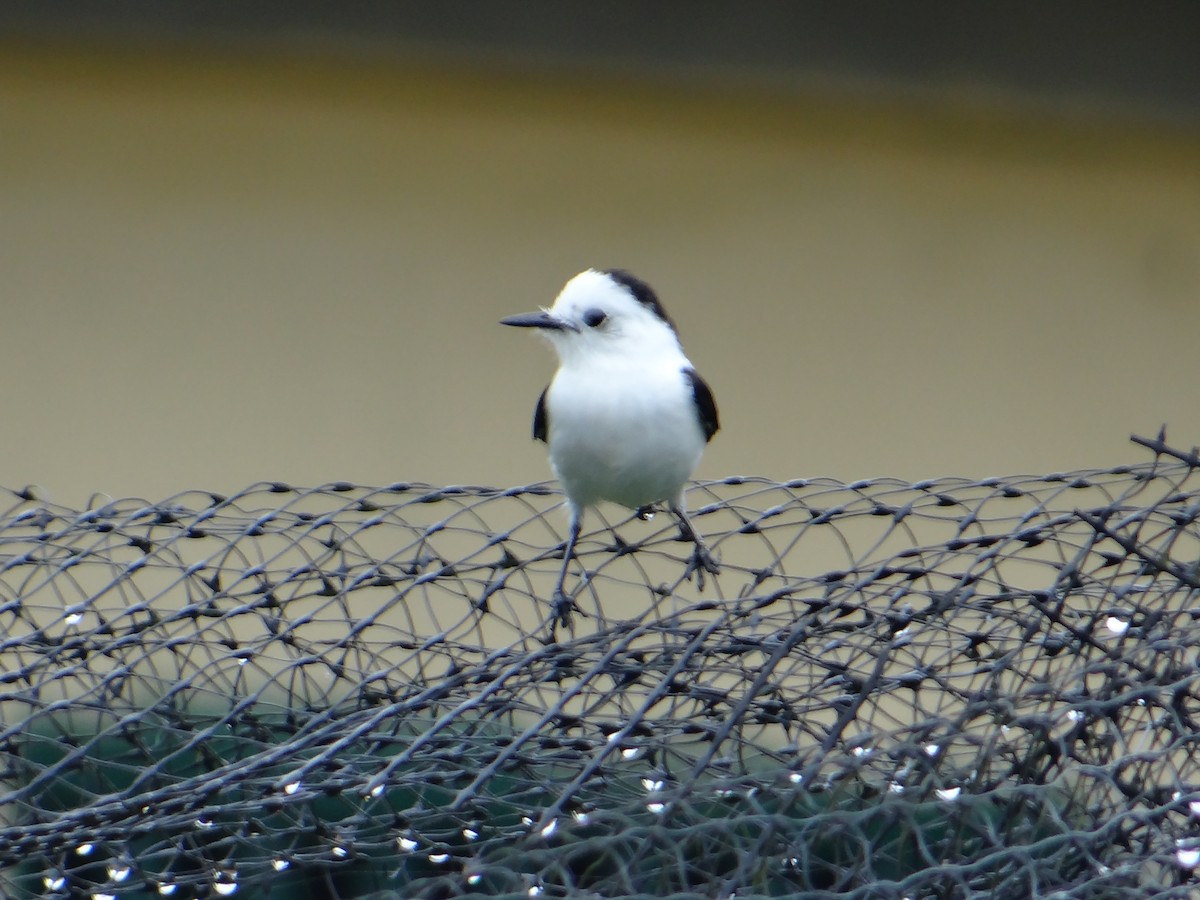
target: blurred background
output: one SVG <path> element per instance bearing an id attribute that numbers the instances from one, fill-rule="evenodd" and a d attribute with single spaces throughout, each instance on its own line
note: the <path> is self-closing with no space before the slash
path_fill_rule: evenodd
<path id="1" fill-rule="evenodd" d="M 1200 8 L 1193 3 L 696 3 L 268 2 L 42 0 L 0 5 L 0 422 L 0 485 L 38 484 L 46 498 L 78 505 L 97 492 L 157 500 L 190 488 L 230 492 L 257 480 L 519 484 L 548 478 L 542 447 L 529 439 L 533 403 L 554 369 L 550 350 L 496 320 L 550 303 L 565 280 L 585 267 L 626 267 L 651 282 L 680 326 L 687 352 L 716 391 L 723 425 L 697 475 L 860 478 L 1037 473 L 1145 460 L 1127 435 L 1167 429 L 1176 446 L 1200 442 L 1200 52 Z"/>

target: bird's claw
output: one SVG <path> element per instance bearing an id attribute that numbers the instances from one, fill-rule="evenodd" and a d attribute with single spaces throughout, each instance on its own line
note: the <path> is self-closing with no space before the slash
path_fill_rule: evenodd
<path id="1" fill-rule="evenodd" d="M 576 612 L 583 614 L 573 598 L 567 595 L 561 588 L 557 588 L 553 594 L 551 602 L 551 611 L 549 624 L 552 639 L 560 623 L 567 631 L 573 634 L 573 617 Z"/>
<path id="2" fill-rule="evenodd" d="M 696 543 L 684 577 L 690 577 L 693 572 L 696 576 L 697 587 L 702 591 L 705 586 L 705 572 L 715 576 L 720 573 L 720 566 L 704 544 Z"/>

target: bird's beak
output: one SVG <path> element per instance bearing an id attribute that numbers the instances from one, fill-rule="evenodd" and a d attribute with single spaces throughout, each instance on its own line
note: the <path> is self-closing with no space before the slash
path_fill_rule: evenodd
<path id="1" fill-rule="evenodd" d="M 517 327 L 537 328 L 547 330 L 554 330 L 579 331 L 578 327 L 564 320 L 557 318 L 545 311 L 541 311 L 534 313 L 528 313 L 511 316 L 501 320 L 500 324 Z"/>

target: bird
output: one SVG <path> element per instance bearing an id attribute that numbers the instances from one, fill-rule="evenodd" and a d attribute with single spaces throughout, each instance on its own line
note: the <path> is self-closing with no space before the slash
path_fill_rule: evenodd
<path id="1" fill-rule="evenodd" d="M 676 327 L 651 286 L 622 268 L 585 270 L 567 281 L 551 307 L 502 319 L 500 324 L 536 330 L 549 341 L 558 358 L 558 369 L 536 403 L 532 430 L 534 439 L 547 443 L 550 467 L 564 489 L 569 513 L 569 529 L 562 565 L 552 597 L 551 637 L 558 623 L 570 629 L 575 605 L 564 589 L 586 511 L 603 501 L 617 503 L 648 519 L 655 505 L 665 503 L 678 522 L 682 536 L 694 546 L 684 577 L 695 573 L 699 588 L 704 588 L 704 573 L 719 574 L 720 567 L 689 519 L 683 492 L 707 445 L 719 429 L 718 411 L 712 391 L 683 352 Z"/>

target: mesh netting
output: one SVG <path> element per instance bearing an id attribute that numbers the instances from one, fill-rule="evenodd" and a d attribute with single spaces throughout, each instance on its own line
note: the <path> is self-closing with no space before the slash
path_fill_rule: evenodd
<path id="1" fill-rule="evenodd" d="M 1200 458 L 1168 448 L 1159 437 L 1142 464 L 1058 475 L 926 482 L 728 479 L 691 488 L 693 519 L 723 563 L 703 591 L 682 577 L 690 550 L 668 515 L 605 521 L 590 513 L 571 580 L 580 608 L 572 634 L 546 628 L 565 524 L 558 494 L 545 484 L 516 489 L 259 485 L 228 498 L 193 492 L 158 503 L 122 499 L 75 511 L 11 491 L 0 517 L 0 897 L 328 898 L 490 896 L 736 896 L 970 897 L 1189 895 L 1200 863 L 1199 662 Z"/>

